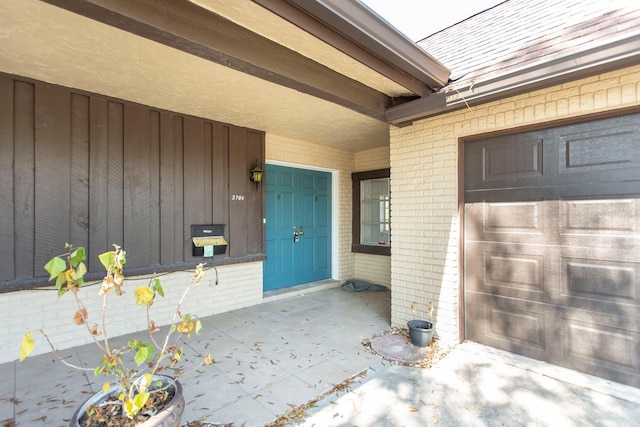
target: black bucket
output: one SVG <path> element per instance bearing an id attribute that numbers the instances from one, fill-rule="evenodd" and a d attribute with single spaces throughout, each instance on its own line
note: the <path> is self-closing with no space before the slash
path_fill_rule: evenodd
<path id="1" fill-rule="evenodd" d="M 407 323 L 409 329 L 411 341 L 413 345 L 420 347 L 427 347 L 431 342 L 434 330 L 432 323 L 427 321 L 421 320 L 412 320 Z"/>

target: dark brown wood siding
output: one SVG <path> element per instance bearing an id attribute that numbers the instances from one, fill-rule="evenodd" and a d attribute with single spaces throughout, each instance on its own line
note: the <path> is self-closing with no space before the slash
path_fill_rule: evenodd
<path id="1" fill-rule="evenodd" d="M 264 133 L 195 117 L 182 115 L 79 91 L 0 74 L 0 238 L 2 242 L 0 261 L 0 292 L 46 285 L 43 266 L 50 257 L 63 251 L 65 242 L 88 248 L 89 270 L 98 274 L 101 269 L 96 255 L 118 244 L 127 249 L 127 270 L 140 273 L 178 269 L 202 260 L 192 256 L 190 229 L 191 224 L 226 224 L 225 233 L 229 245 L 225 255 L 217 255 L 215 263 L 231 263 L 264 258 L 263 189 L 249 181 L 249 171 L 256 162 L 264 166 Z"/>

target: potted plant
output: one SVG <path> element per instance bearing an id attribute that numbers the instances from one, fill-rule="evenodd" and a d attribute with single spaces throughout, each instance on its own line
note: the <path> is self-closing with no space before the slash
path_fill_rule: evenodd
<path id="1" fill-rule="evenodd" d="M 166 369 L 173 368 L 183 355 L 183 347 L 178 345 L 181 337 L 200 333 L 201 321 L 194 315 L 181 313 L 180 308 L 188 292 L 199 283 L 204 275 L 204 264 L 199 264 L 183 292 L 164 338 L 160 340 L 153 335 L 160 330 L 151 319 L 150 309 L 156 297 L 164 297 L 164 291 L 158 278 L 152 278 L 147 285 L 138 287 L 134 292 L 136 304 L 146 307 L 149 340 L 131 339 L 123 347 L 115 347 L 108 339 L 106 319 L 109 295 L 122 297 L 124 281 L 123 268 L 126 261 L 126 251 L 114 244 L 114 249 L 98 256 L 106 271 L 98 293 L 102 308 L 95 321 L 89 314 L 78 293 L 79 289 L 85 282 L 85 249 L 66 244 L 66 254 L 53 257 L 44 267 L 58 290 L 58 298 L 69 292 L 75 297 L 77 308 L 73 318 L 75 324 L 85 328 L 101 351 L 101 360 L 97 368 L 87 368 L 75 365 L 62 358 L 47 334 L 41 328 L 37 331 L 44 336 L 54 354 L 63 364 L 76 369 L 93 371 L 95 376 L 103 374 L 113 378 L 104 383 L 102 390 L 90 398 L 77 410 L 72 419 L 71 426 L 179 426 L 184 404 L 181 385 L 178 380 L 161 373 Z M 20 361 L 24 360 L 32 351 L 35 345 L 33 333 L 26 333 L 23 339 L 20 351 Z M 214 362 L 208 354 L 202 363 L 207 365 Z"/>
<path id="2" fill-rule="evenodd" d="M 410 337 L 412 344 L 421 347 L 427 347 L 430 343 L 432 339 L 434 330 L 434 326 L 431 320 L 433 312 L 433 303 L 431 301 L 428 306 L 429 321 L 415 319 L 408 321 L 407 325 L 408 325 Z M 412 303 L 411 308 L 413 316 L 415 317 L 416 309 L 416 303 Z"/>

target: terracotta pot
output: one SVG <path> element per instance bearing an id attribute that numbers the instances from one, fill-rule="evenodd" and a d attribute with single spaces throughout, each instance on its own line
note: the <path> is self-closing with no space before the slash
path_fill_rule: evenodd
<path id="1" fill-rule="evenodd" d="M 174 395 L 166 407 L 143 423 L 138 425 L 138 427 L 179 427 L 185 406 L 185 400 L 180 382 L 168 376 L 162 375 L 153 375 L 153 381 L 160 381 L 164 384 L 172 382 L 175 386 L 175 391 Z M 94 404 L 105 400 L 110 395 L 114 394 L 114 391 L 106 392 L 101 391 L 95 394 L 84 402 L 76 411 L 73 416 L 70 423 L 70 427 L 81 427 L 79 420 L 86 412 L 87 405 Z"/>
<path id="2" fill-rule="evenodd" d="M 429 345 L 432 339 L 433 334 L 434 330 L 432 322 L 421 320 L 412 320 L 407 323 L 409 330 L 411 340 L 412 344 L 413 344 L 419 347 L 425 347 Z"/>

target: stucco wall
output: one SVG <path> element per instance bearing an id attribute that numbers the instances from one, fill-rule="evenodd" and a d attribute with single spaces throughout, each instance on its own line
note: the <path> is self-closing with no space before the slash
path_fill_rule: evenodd
<path id="1" fill-rule="evenodd" d="M 458 297 L 461 286 L 459 274 L 459 261 L 458 170 L 458 138 L 533 124 L 636 105 L 640 102 L 640 65 L 556 86 L 419 121 L 408 127 L 391 129 L 390 156 L 391 160 L 392 220 L 392 245 L 391 268 L 392 294 L 392 325 L 401 326 L 413 317 L 410 304 L 417 303 L 417 317 L 426 317 L 427 304 L 433 300 L 435 307 L 436 334 L 446 343 L 457 343 L 459 338 L 459 314 Z"/>

